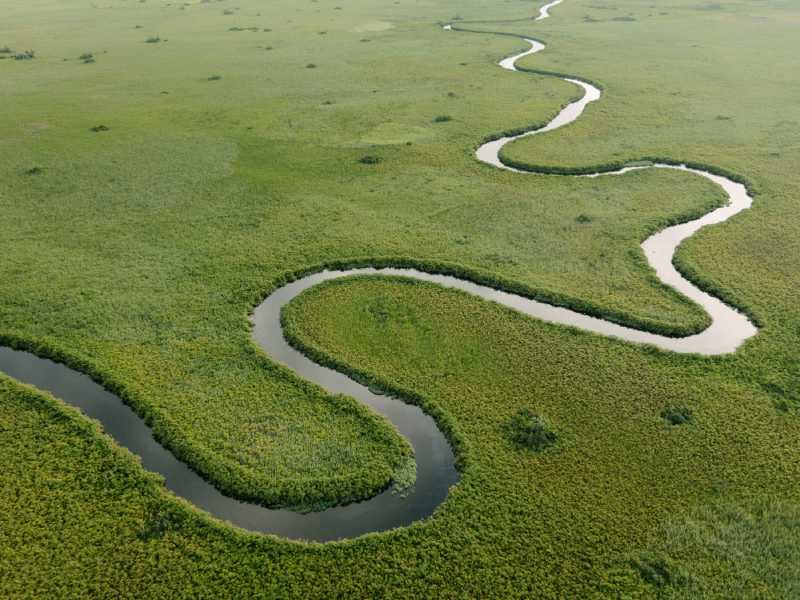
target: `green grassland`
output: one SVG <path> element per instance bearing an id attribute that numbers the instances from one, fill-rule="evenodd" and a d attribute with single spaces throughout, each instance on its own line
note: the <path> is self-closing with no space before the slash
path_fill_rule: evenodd
<path id="1" fill-rule="evenodd" d="M 334 264 L 418 264 L 454 272 L 656 331 L 685 334 L 707 324 L 704 313 L 658 284 L 639 251 L 638 241 L 665 224 L 703 212 L 723 201 L 714 185 L 683 173 L 647 171 L 596 180 L 502 173 L 475 162 L 471 151 L 487 135 L 548 120 L 577 90 L 553 77 L 509 74 L 492 65 L 522 44 L 513 38 L 442 32 L 436 24 L 453 18 L 511 20 L 534 14 L 531 2 L 423 1 L 213 2 L 12 0 L 3 7 L 0 47 L 36 51 L 35 60 L 0 59 L 0 232 L 0 339 L 61 358 L 107 383 L 146 417 L 163 443 L 226 491 L 277 506 L 311 507 L 366 496 L 383 486 L 402 462 L 405 445 L 385 423 L 345 398 L 331 398 L 268 361 L 250 342 L 247 314 L 259 300 L 295 273 Z M 0 376 L 0 592 L 5 596 L 270 597 L 401 596 L 789 598 L 798 593 L 800 337 L 800 310 L 794 301 L 800 254 L 794 204 L 800 195 L 798 83 L 788 75 L 795 69 L 800 11 L 789 1 L 652 2 L 566 0 L 546 22 L 471 23 L 470 28 L 534 35 L 550 46 L 523 65 L 584 76 L 603 85 L 605 96 L 568 129 L 516 143 L 504 151 L 513 160 L 539 166 L 582 167 L 653 156 L 707 163 L 745 177 L 757 194 L 754 209 L 693 239 L 679 253 L 681 267 L 755 316 L 764 329 L 735 356 L 709 360 L 676 356 L 550 326 L 456 292 L 396 280 L 360 279 L 331 283 L 305 295 L 286 311 L 295 342 L 356 374 L 422 402 L 452 422 L 464 479 L 432 519 L 400 531 L 327 546 L 307 546 L 241 532 L 212 520 L 173 497 L 92 424 L 54 400 Z M 544 413 L 560 436 L 557 445 L 539 454 L 519 450 L 504 435 L 504 424 L 523 406 Z M 670 428 L 659 414 L 670 405 L 691 408 L 691 423 Z"/>

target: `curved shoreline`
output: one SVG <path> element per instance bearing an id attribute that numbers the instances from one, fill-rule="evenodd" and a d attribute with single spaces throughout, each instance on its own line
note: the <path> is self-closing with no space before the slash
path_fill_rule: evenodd
<path id="1" fill-rule="evenodd" d="M 455 277 L 408 268 L 381 268 L 365 267 L 317 272 L 300 278 L 274 291 L 252 312 L 253 339 L 270 358 L 331 393 L 352 396 L 388 419 L 413 446 L 417 467 L 417 483 L 406 498 L 389 489 L 368 500 L 306 514 L 280 509 L 272 509 L 227 497 L 158 443 L 145 423 L 123 401 L 87 376 L 66 366 L 27 352 L 0 346 L 0 372 L 50 392 L 102 423 L 104 430 L 120 444 L 141 457 L 143 468 L 162 474 L 167 488 L 213 516 L 249 530 L 273 534 L 292 539 L 323 541 L 338 540 L 407 525 L 432 515 L 459 478 L 452 448 L 432 417 L 420 408 L 398 399 L 374 393 L 342 373 L 319 365 L 291 346 L 285 337 L 281 321 L 281 309 L 301 293 L 325 281 L 356 275 L 385 275 L 406 277 L 458 289 L 550 323 L 566 325 L 640 344 L 650 344 L 668 351 L 709 355 L 729 353 L 758 331 L 754 325 L 741 313 L 686 280 L 673 265 L 674 253 L 681 242 L 703 227 L 724 221 L 753 204 L 744 185 L 723 176 L 683 165 L 658 163 L 574 176 L 592 177 L 615 176 L 646 168 L 665 168 L 681 170 L 710 179 L 727 193 L 730 203 L 694 220 L 662 230 L 641 243 L 645 256 L 661 281 L 705 308 L 713 322 L 705 331 L 686 337 L 671 337 L 636 329 Z M 547 125 L 515 136 L 502 137 L 483 144 L 476 150 L 476 157 L 487 165 L 517 174 L 530 173 L 504 163 L 499 154 L 505 145 L 520 138 L 549 132 L 575 121 L 589 104 L 601 98 L 601 91 L 592 84 L 573 77 L 560 77 L 584 90 L 582 98 L 565 106 Z M 541 42 L 522 37 L 531 45 L 530 49 L 499 61 L 499 67 L 517 72 L 517 60 L 546 48 Z M 564 0 L 556 0 L 541 7 L 536 21 L 550 17 L 549 10 Z M 449 23 L 444 30 L 457 30 Z"/>
<path id="2" fill-rule="evenodd" d="M 712 324 L 700 333 L 684 337 L 669 337 L 615 324 L 566 309 L 555 321 L 548 318 L 549 311 L 525 312 L 548 321 L 574 326 L 603 335 L 621 338 L 631 342 L 649 344 L 672 352 L 717 355 L 732 352 L 758 331 L 747 316 L 708 293 L 701 290 L 678 271 L 673 264 L 674 255 L 682 242 L 704 227 L 723 222 L 738 213 L 751 207 L 753 201 L 744 185 L 721 175 L 679 164 L 654 163 L 649 165 L 631 166 L 616 170 L 570 176 L 586 177 L 617 176 L 637 170 L 652 169 L 673 169 L 704 177 L 720 187 L 728 196 L 728 203 L 698 218 L 659 231 L 642 242 L 641 247 L 649 264 L 660 281 L 701 306 L 711 318 Z M 544 126 L 517 135 L 501 137 L 481 145 L 476 151 L 476 158 L 487 165 L 518 174 L 533 173 L 506 164 L 499 155 L 503 147 L 516 140 L 553 131 L 577 120 L 589 104 L 600 99 L 603 93 L 594 85 L 576 78 L 560 78 L 579 87 L 585 92 L 580 99 L 570 103 Z M 536 39 L 522 38 L 530 45 L 529 49 L 501 60 L 498 66 L 509 71 L 518 72 L 516 64 L 521 58 L 543 51 L 547 47 Z"/>

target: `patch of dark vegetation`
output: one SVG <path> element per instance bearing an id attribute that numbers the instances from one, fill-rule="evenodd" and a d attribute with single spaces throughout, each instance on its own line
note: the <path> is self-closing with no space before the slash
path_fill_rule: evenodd
<path id="1" fill-rule="evenodd" d="M 334 102 L 330 100 L 326 100 L 322 102 L 322 106 L 323 105 L 329 106 L 334 104 Z"/>
<path id="2" fill-rule="evenodd" d="M 665 408 L 661 413 L 661 417 L 668 423 L 673 426 L 683 425 L 689 423 L 693 420 L 693 416 L 691 410 L 686 407 L 680 407 L 674 406 Z"/>
<path id="3" fill-rule="evenodd" d="M 555 444 L 557 436 L 545 418 L 529 409 L 525 408 L 519 411 L 506 425 L 506 431 L 510 439 L 519 446 L 535 451 L 540 451 Z"/>
<path id="4" fill-rule="evenodd" d="M 718 115 L 714 118 L 717 120 L 722 121 L 726 121 L 731 120 L 734 118 L 732 116 L 726 115 Z"/>
<path id="5" fill-rule="evenodd" d="M 228 28 L 228 31 L 239 32 L 245 31 L 258 32 L 260 28 L 256 27 L 247 27 L 245 28 L 241 27 L 236 26 Z"/>
<path id="6" fill-rule="evenodd" d="M 85 64 L 91 64 L 95 62 L 95 58 L 92 52 L 85 52 L 79 56 L 79 59 Z"/>
<path id="7" fill-rule="evenodd" d="M 90 131 L 97 133 L 98 132 L 105 132 L 110 130 L 110 128 L 102 124 L 90 128 Z"/>
<path id="8" fill-rule="evenodd" d="M 452 120 L 452 117 L 448 115 L 437 115 L 433 120 L 434 123 L 439 123 L 448 122 Z"/>
<path id="9" fill-rule="evenodd" d="M 10 47 L 6 46 L 5 46 L 1 48 L 0 49 L 0 54 L 13 54 L 14 52 Z"/>
<path id="10" fill-rule="evenodd" d="M 35 59 L 36 55 L 34 50 L 25 50 L 27 51 L 18 52 L 14 54 L 14 59 L 18 61 L 26 60 L 30 60 Z"/>
<path id="11" fill-rule="evenodd" d="M 680 587 L 685 586 L 688 581 L 688 576 L 681 568 L 662 557 L 658 557 L 645 554 L 632 560 L 631 564 L 634 569 L 644 581 L 654 587 L 661 589 L 668 587 Z"/>
<path id="12" fill-rule="evenodd" d="M 629 16 L 620 16 L 618 17 L 614 17 L 613 16 L 612 21 L 621 22 L 633 22 L 637 20 L 635 17 Z"/>
<path id="13" fill-rule="evenodd" d="M 222 79 L 222 76 L 217 74 L 215 74 L 208 77 L 208 81 L 218 81 Z"/>
<path id="14" fill-rule="evenodd" d="M 156 36 L 152 36 L 148 37 L 145 41 L 145 43 L 152 44 L 159 43 L 163 40 L 157 34 Z"/>
<path id="15" fill-rule="evenodd" d="M 584 224 L 592 222 L 592 217 L 583 213 L 581 213 L 575 218 L 575 222 L 579 223 L 580 224 Z"/>
<path id="16" fill-rule="evenodd" d="M 148 541 L 162 538 L 170 528 L 171 522 L 168 515 L 162 512 L 158 507 L 154 506 L 149 508 L 145 517 L 144 525 L 137 536 L 143 541 Z"/>
<path id="17" fill-rule="evenodd" d="M 788 412 L 793 409 L 800 409 L 800 387 L 794 392 L 777 383 L 770 382 L 760 384 L 761 388 L 773 397 L 776 409 L 782 412 Z"/>
<path id="18" fill-rule="evenodd" d="M 36 166 L 23 170 L 23 174 L 30 176 L 34 176 L 39 175 L 43 173 L 43 169 L 37 166 Z"/>
<path id="19" fill-rule="evenodd" d="M 382 162 L 382 158 L 378 156 L 372 155 L 365 155 L 358 159 L 359 163 L 367 165 L 374 165 L 378 164 Z"/>
<path id="20" fill-rule="evenodd" d="M 317 68 L 317 65 L 313 63 L 310 63 L 306 65 L 307 70 L 308 69 L 313 69 Z"/>

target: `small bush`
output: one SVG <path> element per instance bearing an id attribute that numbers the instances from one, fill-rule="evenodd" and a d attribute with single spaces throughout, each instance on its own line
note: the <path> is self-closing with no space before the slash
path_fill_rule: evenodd
<path id="1" fill-rule="evenodd" d="M 448 115 L 438 115 L 440 116 L 436 116 L 433 120 L 434 123 L 439 123 L 448 122 L 452 120 L 452 117 Z"/>
<path id="2" fill-rule="evenodd" d="M 668 407 L 661 412 L 661 417 L 669 423 L 669 424 L 674 426 L 681 425 L 691 422 L 693 417 L 691 411 L 685 407 Z"/>
<path id="3" fill-rule="evenodd" d="M 592 222 L 593 218 L 583 213 L 578 215 L 575 219 L 576 222 L 580 224 L 584 224 Z"/>
<path id="4" fill-rule="evenodd" d="M 217 81 L 222 79 L 222 76 L 220 75 L 215 74 L 208 77 L 208 81 Z"/>
<path id="5" fill-rule="evenodd" d="M 317 68 L 317 65 L 313 63 L 310 63 L 306 65 L 306 68 L 310 69 L 314 69 Z"/>
<path id="6" fill-rule="evenodd" d="M 159 43 L 163 40 L 158 36 L 149 36 L 145 41 L 146 43 L 151 44 Z"/>
<path id="7" fill-rule="evenodd" d="M 90 131 L 97 133 L 98 132 L 105 132 L 110 130 L 110 128 L 102 124 L 90 128 Z"/>
<path id="8" fill-rule="evenodd" d="M 362 157 L 357 162 L 368 165 L 373 165 L 378 164 L 382 162 L 382 158 L 377 156 L 371 155 L 367 155 Z"/>
<path id="9" fill-rule="evenodd" d="M 82 54 L 79 57 L 80 60 L 85 60 L 94 58 L 94 56 L 92 52 L 86 52 Z"/>
<path id="10" fill-rule="evenodd" d="M 510 438 L 518 445 L 536 451 L 542 450 L 554 444 L 557 440 L 557 435 L 551 429 L 547 420 L 531 410 L 526 408 L 519 411 L 508 423 L 506 428 Z"/>
<path id="11" fill-rule="evenodd" d="M 35 166 L 22 171 L 26 175 L 32 176 L 39 175 L 43 173 L 43 169 L 37 166 Z"/>
<path id="12" fill-rule="evenodd" d="M 678 567 L 672 564 L 664 558 L 647 556 L 645 555 L 633 560 L 632 565 L 644 581 L 657 588 L 663 588 L 669 586 L 681 586 L 686 584 L 688 580 L 687 575 Z"/>

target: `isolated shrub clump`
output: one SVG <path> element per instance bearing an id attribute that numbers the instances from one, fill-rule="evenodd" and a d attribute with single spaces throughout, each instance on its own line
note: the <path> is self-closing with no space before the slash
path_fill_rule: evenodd
<path id="1" fill-rule="evenodd" d="M 644 581 L 657 588 L 663 588 L 669 586 L 683 586 L 688 582 L 688 577 L 683 570 L 666 559 L 662 557 L 657 557 L 644 555 L 633 560 L 632 565 Z"/>
<path id="2" fill-rule="evenodd" d="M 98 132 L 103 132 L 108 131 L 111 129 L 103 124 L 99 124 L 101 125 L 94 126 L 90 128 L 90 131 L 97 133 Z"/>
<path id="3" fill-rule="evenodd" d="M 436 123 L 440 123 L 447 122 L 452 120 L 452 117 L 448 115 L 440 115 L 435 117 L 433 121 Z"/>
<path id="4" fill-rule="evenodd" d="M 669 424 L 674 426 L 681 425 L 691 422 L 692 418 L 692 412 L 687 407 L 666 407 L 661 413 L 661 417 L 666 420 Z"/>
<path id="5" fill-rule="evenodd" d="M 358 162 L 363 164 L 372 165 L 378 164 L 382 162 L 382 158 L 377 156 L 371 155 L 366 155 L 361 157 Z"/>
<path id="6" fill-rule="evenodd" d="M 161 36 L 155 35 L 157 36 L 152 36 L 148 37 L 145 41 L 146 43 L 151 44 L 158 43 L 162 41 L 160 37 Z"/>
<path id="7" fill-rule="evenodd" d="M 222 76 L 217 74 L 215 74 L 208 77 L 208 81 L 217 81 L 222 79 Z"/>
<path id="8" fill-rule="evenodd" d="M 523 447 L 538 451 L 542 450 L 554 444 L 557 440 L 557 435 L 551 428 L 547 420 L 542 416 L 527 408 L 521 410 L 515 415 L 511 419 L 506 426 L 507 433 L 513 442 Z"/>
<path id="9" fill-rule="evenodd" d="M 35 58 L 35 51 L 31 50 L 26 51 L 18 52 L 14 55 L 15 60 L 30 60 Z"/>
<path id="10" fill-rule="evenodd" d="M 576 222 L 580 224 L 584 224 L 588 223 L 592 221 L 592 218 L 588 215 L 581 213 L 575 219 Z"/>

